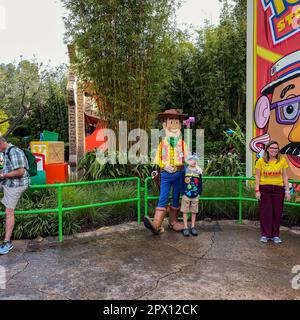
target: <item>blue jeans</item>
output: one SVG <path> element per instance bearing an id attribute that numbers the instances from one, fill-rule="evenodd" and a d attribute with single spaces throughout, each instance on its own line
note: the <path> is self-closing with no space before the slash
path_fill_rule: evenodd
<path id="1" fill-rule="evenodd" d="M 184 175 L 184 171 L 183 170 L 173 173 L 169 173 L 164 171 L 162 172 L 161 173 L 160 196 L 158 204 L 159 209 L 160 208 L 166 208 L 167 205 L 171 187 L 172 187 L 172 207 L 177 208 L 179 207 L 179 203 L 180 193 L 182 192 L 182 188 Z"/>

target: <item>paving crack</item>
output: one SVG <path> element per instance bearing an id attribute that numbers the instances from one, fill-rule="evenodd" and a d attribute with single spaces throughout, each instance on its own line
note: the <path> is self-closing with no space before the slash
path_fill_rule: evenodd
<path id="1" fill-rule="evenodd" d="M 200 256 L 197 256 L 186 253 L 175 247 L 167 243 L 164 245 L 171 247 L 180 253 L 184 255 L 196 259 L 195 264 L 199 263 L 200 260 L 213 261 L 222 261 L 226 262 L 239 263 L 253 267 L 258 268 L 264 269 L 270 271 L 278 273 L 280 273 L 285 272 L 277 269 L 267 267 L 262 265 L 258 265 L 251 263 L 239 260 L 228 259 L 216 258 L 206 258 L 206 257 L 212 249 L 215 243 L 215 239 L 216 233 L 215 231 L 210 239 L 211 243 L 209 247 L 206 251 L 205 253 Z"/>
<path id="2" fill-rule="evenodd" d="M 210 241 L 211 241 L 211 243 L 209 247 L 204 254 L 199 257 L 198 260 L 204 259 L 206 256 L 212 249 L 215 243 L 216 232 L 213 232 L 213 236 L 212 234 Z"/>
<path id="3" fill-rule="evenodd" d="M 205 257 L 212 249 L 215 243 L 215 238 L 216 232 L 214 232 L 210 239 L 210 243 L 211 242 L 207 250 L 201 255 L 200 256 L 192 255 L 182 251 L 176 247 L 171 245 L 171 244 L 167 243 L 163 244 L 174 249 L 183 255 L 190 257 L 196 260 L 200 260 L 205 258 Z"/>
<path id="4" fill-rule="evenodd" d="M 165 243 L 165 245 L 174 249 L 180 253 L 181 254 L 189 257 L 194 259 L 194 263 L 185 265 L 179 268 L 179 270 L 175 271 L 163 276 L 156 280 L 156 284 L 153 288 L 146 291 L 142 294 L 134 299 L 135 300 L 139 300 L 155 291 L 158 287 L 160 282 L 165 279 L 172 276 L 180 273 L 185 269 L 189 267 L 191 267 L 198 263 L 200 259 L 201 260 L 205 258 L 205 257 L 209 252 L 212 248 L 215 242 L 215 236 L 216 232 L 214 232 L 210 239 L 211 243 L 209 247 L 204 253 L 203 255 L 199 256 L 194 256 L 182 251 L 179 249 L 167 243 Z"/>
<path id="5" fill-rule="evenodd" d="M 202 258 L 203 260 L 210 261 L 222 261 L 227 262 L 238 263 L 246 265 L 257 268 L 264 269 L 268 271 L 270 271 L 278 273 L 283 273 L 284 271 L 277 269 L 266 267 L 267 266 L 258 265 L 251 263 L 239 260 L 226 259 L 218 258 Z M 289 270 L 289 272 L 287 271 L 289 274 L 290 272 Z"/>
<path id="6" fill-rule="evenodd" d="M 187 265 L 181 266 L 178 270 L 167 274 L 163 276 L 156 280 L 156 283 L 154 287 L 153 288 L 146 291 L 144 293 L 137 297 L 132 300 L 137 300 L 141 299 L 146 296 L 150 294 L 157 289 L 158 286 L 161 280 L 162 281 L 164 279 L 172 276 L 182 272 L 185 268 L 192 266 L 193 265 L 189 264 Z"/>
<path id="7" fill-rule="evenodd" d="M 164 243 L 164 245 L 176 250 L 179 253 L 183 255 L 194 259 L 194 263 L 192 264 L 185 265 L 181 267 L 177 270 L 161 277 L 157 279 L 154 287 L 145 291 L 144 293 L 134 299 L 135 300 L 143 299 L 145 297 L 156 291 L 161 281 L 177 274 L 179 274 L 184 270 L 186 270 L 186 268 L 193 267 L 202 261 L 221 261 L 234 263 L 238 263 L 250 266 L 255 268 L 259 268 L 271 272 L 275 272 L 279 274 L 285 273 L 288 274 L 288 271 L 280 270 L 264 266 L 258 265 L 244 261 L 227 259 L 217 258 L 207 258 L 207 256 L 210 252 L 215 244 L 216 236 L 216 232 L 213 233 L 210 239 L 210 244 L 206 251 L 202 255 L 198 256 L 192 255 L 188 253 L 182 251 L 176 247 L 168 243 Z"/>
<path id="8" fill-rule="evenodd" d="M 27 268 L 30 263 L 28 259 L 25 256 L 25 251 L 22 255 L 22 259 L 25 260 L 26 264 L 25 264 L 24 268 L 16 273 L 6 281 L 6 285 L 7 284 L 16 277 L 20 274 L 24 272 Z"/>
<path id="9" fill-rule="evenodd" d="M 59 296 L 63 298 L 65 300 L 73 300 L 67 296 L 60 293 L 51 293 L 47 291 L 41 290 L 43 289 L 35 288 L 28 288 L 28 289 L 37 291 L 43 294 L 51 296 Z"/>

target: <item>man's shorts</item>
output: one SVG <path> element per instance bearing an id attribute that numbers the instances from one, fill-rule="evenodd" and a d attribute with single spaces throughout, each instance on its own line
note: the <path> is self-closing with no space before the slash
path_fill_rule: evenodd
<path id="1" fill-rule="evenodd" d="M 0 182 L 0 190 L 3 189 L 4 196 L 1 201 L 4 206 L 8 209 L 15 209 L 22 194 L 28 187 L 29 186 L 15 187 L 7 187 L 3 185 Z"/>
<path id="2" fill-rule="evenodd" d="M 189 212 L 194 213 L 198 213 L 199 211 L 199 196 L 195 198 L 190 198 L 185 195 L 183 195 L 181 205 L 181 212 L 185 213 Z"/>

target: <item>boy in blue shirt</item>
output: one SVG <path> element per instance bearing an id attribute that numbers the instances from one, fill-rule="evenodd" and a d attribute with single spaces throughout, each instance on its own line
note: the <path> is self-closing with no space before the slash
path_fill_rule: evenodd
<path id="1" fill-rule="evenodd" d="M 181 206 L 181 210 L 183 213 L 184 226 L 183 235 L 186 237 L 190 235 L 190 231 L 188 227 L 188 213 L 191 212 L 191 233 L 194 237 L 198 235 L 197 229 L 195 227 L 196 215 L 199 210 L 199 196 L 202 192 L 202 172 L 201 168 L 197 165 L 198 157 L 196 153 L 187 157 L 186 162 L 189 164 L 185 168 L 184 184 L 183 189 L 183 194 Z"/>

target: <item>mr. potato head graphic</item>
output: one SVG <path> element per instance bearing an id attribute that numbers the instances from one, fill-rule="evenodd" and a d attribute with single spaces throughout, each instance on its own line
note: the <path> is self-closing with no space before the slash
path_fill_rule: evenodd
<path id="1" fill-rule="evenodd" d="M 251 151 L 258 153 L 264 148 L 261 146 L 266 144 L 272 140 L 278 142 L 281 148 L 280 152 L 285 157 L 289 164 L 288 175 L 289 179 L 300 179 L 300 51 L 295 51 L 276 62 L 271 69 L 271 80 L 261 91 L 262 95 L 257 102 L 255 110 L 255 121 L 257 128 L 262 129 L 263 134 L 253 139 L 250 144 Z"/>

